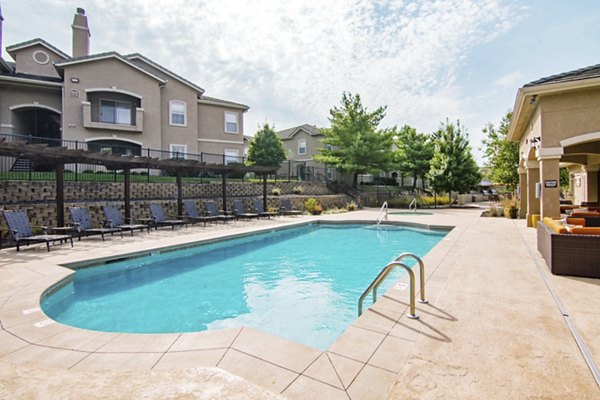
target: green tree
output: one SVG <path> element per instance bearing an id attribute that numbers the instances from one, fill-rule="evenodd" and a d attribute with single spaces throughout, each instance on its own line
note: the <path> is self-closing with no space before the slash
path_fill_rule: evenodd
<path id="1" fill-rule="evenodd" d="M 266 122 L 259 131 L 258 130 L 253 139 L 250 143 L 247 161 L 249 165 L 268 166 L 279 167 L 286 158 L 286 156 L 284 148 L 280 138 L 271 126 Z"/>
<path id="2" fill-rule="evenodd" d="M 332 147 L 319 149 L 320 154 L 313 156 L 314 160 L 333 166 L 339 170 L 353 174 L 353 186 L 356 187 L 358 174 L 385 170 L 391 166 L 393 155 L 391 148 L 396 129 L 379 129 L 378 127 L 385 114 L 386 107 L 380 107 L 370 113 L 362 104 L 360 96 L 343 92 L 341 106 L 332 108 L 330 112 L 330 119 L 331 127 L 320 130 L 325 136 L 322 143 Z"/>
<path id="3" fill-rule="evenodd" d="M 429 175 L 432 186 L 436 192 L 441 193 L 455 191 L 461 193 L 476 188 L 482 178 L 478 167 L 472 155 L 467 135 L 459 120 L 456 124 L 450 123 L 447 119 L 433 135 L 434 151 L 434 155 L 431 161 Z"/>
<path id="4" fill-rule="evenodd" d="M 430 162 L 433 156 L 433 145 L 428 136 L 417 132 L 415 128 L 405 125 L 400 130 L 397 135 L 395 142 L 397 150 L 396 153 L 396 161 L 399 171 L 404 175 L 410 175 L 413 179 L 413 190 L 416 190 L 417 179 L 421 178 L 423 183 L 430 169 Z"/>
<path id="5" fill-rule="evenodd" d="M 519 165 L 519 143 L 515 142 L 510 142 L 507 140 L 508 132 L 512 116 L 512 112 L 508 111 L 502 120 L 497 130 L 491 122 L 483 129 L 483 133 L 487 136 L 483 139 L 483 146 L 484 158 L 487 159 L 486 166 L 489 167 L 489 178 L 495 183 L 500 183 L 506 185 L 509 190 L 513 190 L 518 186 L 519 182 L 518 163 Z"/>

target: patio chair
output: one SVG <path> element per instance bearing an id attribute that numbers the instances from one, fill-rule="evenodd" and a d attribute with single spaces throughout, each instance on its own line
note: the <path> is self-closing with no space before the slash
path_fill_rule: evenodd
<path id="1" fill-rule="evenodd" d="M 235 216 L 238 220 L 242 218 L 249 220 L 253 218 L 257 218 L 258 220 L 259 214 L 255 213 L 250 213 L 246 211 L 242 200 L 240 199 L 235 199 L 233 202 L 234 206 Z"/>
<path id="2" fill-rule="evenodd" d="M 16 244 L 16 250 L 20 252 L 20 244 L 25 242 L 28 246 L 31 243 L 46 243 L 48 253 L 50 250 L 50 243 L 69 241 L 73 247 L 72 235 L 47 235 L 47 227 L 43 227 L 44 231 L 44 235 L 34 235 L 27 214 L 23 211 L 11 211 L 5 210 L 3 214 L 8 226 L 10 235 Z"/>
<path id="3" fill-rule="evenodd" d="M 149 206 L 152 217 L 152 223 L 156 229 L 160 226 L 171 226 L 172 230 L 176 226 L 183 226 L 185 223 L 185 221 L 178 219 L 170 219 L 166 216 L 162 207 L 158 204 L 150 204 Z"/>
<path id="4" fill-rule="evenodd" d="M 122 231 L 119 227 L 113 227 L 93 228 L 91 220 L 88 213 L 87 209 L 83 207 L 73 207 L 69 209 L 74 225 L 75 232 L 78 234 L 78 240 L 81 240 L 82 235 L 87 236 L 97 234 L 101 235 L 102 240 L 105 241 L 105 234 L 109 233 L 112 234 L 119 232 L 122 239 L 123 236 Z"/>
<path id="5" fill-rule="evenodd" d="M 130 231 L 133 237 L 133 231 L 138 229 L 142 232 L 146 228 L 150 233 L 150 227 L 146 224 L 136 224 L 124 223 L 120 212 L 117 207 L 111 206 L 103 206 L 103 210 L 106 218 L 105 224 L 112 228 L 119 228 L 124 231 Z"/>
<path id="6" fill-rule="evenodd" d="M 205 204 L 205 208 L 209 216 L 216 217 L 218 221 L 219 220 L 223 221 L 225 223 L 230 220 L 234 220 L 237 218 L 233 215 L 227 215 L 222 213 L 218 210 L 216 205 L 214 201 L 206 201 Z"/>
<path id="7" fill-rule="evenodd" d="M 269 219 L 274 216 L 276 216 L 280 214 L 276 212 L 265 211 L 262 200 L 256 199 L 253 202 L 254 207 L 260 218 L 261 217 L 266 217 Z"/>
<path id="8" fill-rule="evenodd" d="M 281 202 L 281 206 L 280 210 L 281 214 L 285 215 L 296 216 L 302 215 L 302 211 L 300 210 L 293 209 L 291 203 L 289 199 L 282 199 Z"/>
<path id="9" fill-rule="evenodd" d="M 213 220 L 216 224 L 218 220 L 218 216 L 208 215 L 200 215 L 196 206 L 195 201 L 191 200 L 184 200 L 183 203 L 187 214 L 186 216 L 192 223 L 199 222 L 203 222 L 205 227 L 208 222 L 213 222 Z"/>

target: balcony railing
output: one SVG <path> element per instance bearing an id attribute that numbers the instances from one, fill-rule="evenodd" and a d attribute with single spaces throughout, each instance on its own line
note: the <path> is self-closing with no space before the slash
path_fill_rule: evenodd
<path id="1" fill-rule="evenodd" d="M 91 103 L 86 101 L 82 101 L 83 109 L 83 125 L 85 128 L 100 129 L 114 130 L 132 132 L 143 132 L 143 119 L 144 109 L 139 107 L 135 108 L 135 115 L 132 119 L 136 123 L 130 125 L 124 124 L 110 123 L 95 121 L 93 121 L 92 116 Z"/>

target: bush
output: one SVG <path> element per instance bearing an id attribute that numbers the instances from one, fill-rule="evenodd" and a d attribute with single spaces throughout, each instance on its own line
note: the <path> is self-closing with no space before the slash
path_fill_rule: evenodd
<path id="1" fill-rule="evenodd" d="M 353 211 L 356 210 L 357 206 L 357 204 L 353 201 L 352 201 L 346 205 L 346 209 L 349 211 Z"/>
<path id="2" fill-rule="evenodd" d="M 292 190 L 293 193 L 298 195 L 303 193 L 304 191 L 302 187 L 300 186 L 295 186 Z"/>
<path id="3" fill-rule="evenodd" d="M 519 218 L 518 217 L 519 209 L 516 200 L 510 199 L 506 199 L 501 202 L 501 203 L 503 207 L 503 213 L 506 218 L 515 219 Z"/>
<path id="4" fill-rule="evenodd" d="M 84 170 L 80 173 L 85 174 L 93 174 L 94 172 L 94 171 L 90 169 L 85 169 L 87 170 Z"/>
<path id="5" fill-rule="evenodd" d="M 271 191 L 271 194 L 274 196 L 280 196 L 281 194 L 281 189 L 277 188 L 273 188 Z"/>
<path id="6" fill-rule="evenodd" d="M 491 206 L 489 210 L 489 216 L 492 217 L 501 217 L 503 216 L 504 212 L 503 208 L 499 208 L 495 206 Z"/>
<path id="7" fill-rule="evenodd" d="M 315 215 L 319 215 L 323 212 L 323 208 L 315 198 L 310 198 L 306 200 L 304 204 L 305 208 L 310 214 Z"/>

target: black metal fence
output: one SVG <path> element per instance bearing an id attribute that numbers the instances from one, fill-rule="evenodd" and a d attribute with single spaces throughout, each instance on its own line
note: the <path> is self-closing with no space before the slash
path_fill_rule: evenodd
<path id="1" fill-rule="evenodd" d="M 39 144 L 51 147 L 59 147 L 112 154 L 153 158 L 161 160 L 180 159 L 194 160 L 200 163 L 221 165 L 242 164 L 246 161 L 245 157 L 237 157 L 223 154 L 207 153 L 203 152 L 198 154 L 144 148 L 135 144 L 125 145 L 121 142 L 106 140 L 88 142 L 84 141 L 57 139 L 27 135 L 0 134 L 0 140 L 25 142 L 29 144 Z M 56 179 L 56 166 L 46 162 L 22 158 L 15 156 L 0 156 L 0 180 L 14 180 L 43 181 Z M 270 175 L 269 179 L 280 181 L 294 181 L 325 182 L 338 179 L 337 171 L 331 168 L 319 167 L 310 162 L 300 162 L 288 160 L 284 162 L 276 174 Z M 63 179 L 67 181 L 89 181 L 118 182 L 124 180 L 124 174 L 122 170 L 111 170 L 101 165 L 76 163 L 65 164 Z M 132 182 L 170 182 L 175 180 L 174 176 L 165 171 L 156 169 L 131 169 L 131 178 Z M 183 178 L 185 180 L 203 182 L 221 178 L 219 174 L 203 170 Z M 232 173 L 227 176 L 231 180 L 245 180 L 255 178 L 254 174 Z"/>

